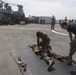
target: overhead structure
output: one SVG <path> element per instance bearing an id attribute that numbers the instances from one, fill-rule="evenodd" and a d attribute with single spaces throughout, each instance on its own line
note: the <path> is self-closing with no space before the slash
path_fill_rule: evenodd
<path id="1" fill-rule="evenodd" d="M 13 22 L 13 24 L 20 24 L 21 21 L 26 21 L 25 15 L 23 10 L 23 6 L 22 5 L 14 4 L 13 3 L 6 3 L 4 1 L 0 0 L 0 22 L 1 24 L 7 24 L 8 23 L 9 25 L 10 23 L 8 23 L 8 22 L 11 22 L 12 23 Z M 11 6 L 15 6 L 18 7 L 18 10 L 17 11 L 14 11 Z M 10 20 L 10 21 L 9 21 Z M 7 22 L 7 23 L 6 23 Z"/>

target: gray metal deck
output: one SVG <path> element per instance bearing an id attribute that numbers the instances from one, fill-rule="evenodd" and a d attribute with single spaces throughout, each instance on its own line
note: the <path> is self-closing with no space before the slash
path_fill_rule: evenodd
<path id="1" fill-rule="evenodd" d="M 24 49 L 12 50 L 11 53 L 16 61 L 17 63 L 17 57 L 22 57 L 22 60 L 27 63 L 27 71 L 22 73 L 25 75 L 76 75 L 76 65 L 74 62 L 72 66 L 69 66 L 65 63 L 67 62 L 62 62 L 56 59 L 52 58 L 55 62 L 55 66 L 54 64 L 53 69 L 54 67 L 53 71 L 49 72 L 47 70 L 47 64 L 43 61 L 45 60 L 41 60 L 40 57 L 40 56 L 35 55 L 35 54 L 32 50 L 31 48 L 28 48 Z"/>

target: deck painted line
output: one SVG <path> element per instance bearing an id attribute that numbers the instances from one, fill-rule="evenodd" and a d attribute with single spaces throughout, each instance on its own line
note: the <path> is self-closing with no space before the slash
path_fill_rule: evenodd
<path id="1" fill-rule="evenodd" d="M 42 30 L 51 31 L 51 29 L 38 28 L 25 28 L 13 27 L 0 27 L 2 30 L 2 28 L 5 29 L 15 29 L 28 30 Z M 68 34 L 58 32 L 54 30 L 52 30 L 52 32 L 58 34 L 68 36 Z M 58 30 L 60 28 L 55 29 Z"/>
<path id="2" fill-rule="evenodd" d="M 68 36 L 68 34 L 58 32 L 54 30 L 52 30 L 52 32 L 58 34 Z"/>

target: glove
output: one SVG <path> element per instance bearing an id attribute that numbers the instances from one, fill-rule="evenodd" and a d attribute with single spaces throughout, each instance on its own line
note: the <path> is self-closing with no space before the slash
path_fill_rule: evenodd
<path id="1" fill-rule="evenodd" d="M 71 46 L 71 43 L 68 44 Z"/>
<path id="2" fill-rule="evenodd" d="M 70 45 L 72 44 L 70 43 L 69 43 Z"/>

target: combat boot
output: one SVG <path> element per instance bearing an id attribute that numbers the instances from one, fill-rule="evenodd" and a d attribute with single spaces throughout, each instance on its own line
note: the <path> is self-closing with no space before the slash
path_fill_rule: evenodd
<path id="1" fill-rule="evenodd" d="M 64 60 L 69 61 L 69 56 L 64 56 L 63 59 L 66 59 Z"/>
<path id="2" fill-rule="evenodd" d="M 67 65 L 72 65 L 72 61 L 69 61 Z"/>
<path id="3" fill-rule="evenodd" d="M 48 60 L 49 64 L 47 69 L 48 71 L 52 71 L 52 66 L 56 63 L 52 60 Z"/>
<path id="4" fill-rule="evenodd" d="M 72 65 L 72 56 L 70 52 L 69 54 L 68 65 Z"/>

